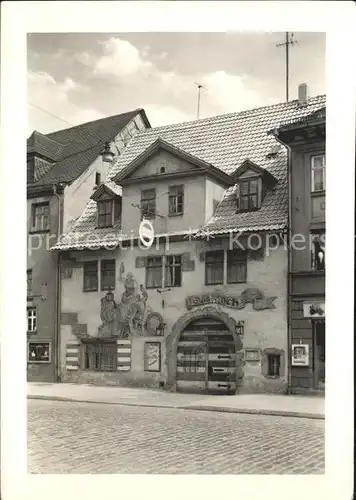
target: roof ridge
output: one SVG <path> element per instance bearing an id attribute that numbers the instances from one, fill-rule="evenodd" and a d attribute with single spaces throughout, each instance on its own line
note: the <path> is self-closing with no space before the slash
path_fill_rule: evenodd
<path id="1" fill-rule="evenodd" d="M 89 121 L 75 125 L 52 132 L 48 134 L 41 134 L 48 138 L 53 140 L 50 136 L 57 134 L 64 131 L 68 131 L 77 128 L 81 128 L 87 125 L 92 124 L 97 124 L 98 122 L 108 120 L 113 118 L 122 117 L 126 115 L 134 114 L 142 111 L 144 109 L 142 108 L 137 108 L 137 109 L 125 112 L 112 115 L 94 120 Z"/>
<path id="2" fill-rule="evenodd" d="M 258 112 L 263 112 L 270 108 L 275 108 L 284 106 L 287 108 L 292 106 L 290 105 L 297 103 L 299 99 L 295 99 L 291 101 L 286 101 L 280 102 L 273 104 L 261 106 L 255 108 L 251 108 L 244 110 L 227 113 L 223 113 L 199 119 L 192 120 L 188 120 L 183 122 L 166 125 L 164 125 L 157 127 L 153 127 L 149 129 L 144 129 L 141 133 L 146 133 L 162 131 L 168 130 L 172 128 L 178 127 L 183 129 L 185 125 L 186 126 L 199 125 L 205 122 L 214 120 L 227 118 L 227 119 L 239 116 L 243 116 L 245 114 L 250 114 L 255 113 L 255 117 Z M 321 100 L 321 98 L 326 98 L 326 94 L 321 94 L 309 98 L 307 105 L 305 107 L 306 109 L 309 105 L 313 105 L 317 100 Z"/>

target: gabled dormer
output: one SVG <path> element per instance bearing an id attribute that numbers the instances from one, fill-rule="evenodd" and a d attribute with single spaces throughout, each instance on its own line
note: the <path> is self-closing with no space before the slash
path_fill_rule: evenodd
<path id="1" fill-rule="evenodd" d="M 267 191 L 277 183 L 277 179 L 268 171 L 248 159 L 246 159 L 235 171 L 232 176 L 236 183 L 236 212 L 246 212 L 258 210 L 260 209 Z"/>
<path id="2" fill-rule="evenodd" d="M 121 196 L 116 189 L 111 189 L 107 184 L 101 184 L 95 191 L 91 197 L 91 199 L 95 201 L 97 205 L 97 221 L 96 228 L 109 228 L 115 225 L 120 222 L 121 218 L 122 200 Z"/>

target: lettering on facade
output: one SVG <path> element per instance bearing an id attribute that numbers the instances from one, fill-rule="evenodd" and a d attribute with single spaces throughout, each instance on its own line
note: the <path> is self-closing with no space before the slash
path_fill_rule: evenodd
<path id="1" fill-rule="evenodd" d="M 199 295 L 191 296 L 186 297 L 186 306 L 188 310 L 200 306 L 208 304 L 214 304 L 233 309 L 242 309 L 250 302 L 255 310 L 259 310 L 272 309 L 276 308 L 274 302 L 277 297 L 265 297 L 263 293 L 258 289 L 250 288 L 243 291 L 240 296 L 233 296 L 216 292 Z"/>

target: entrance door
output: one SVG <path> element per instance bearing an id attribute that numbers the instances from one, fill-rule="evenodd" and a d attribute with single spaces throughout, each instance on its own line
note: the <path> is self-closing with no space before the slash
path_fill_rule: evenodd
<path id="1" fill-rule="evenodd" d="M 207 394 L 234 394 L 236 391 L 236 350 L 234 340 L 230 332 L 223 323 L 211 318 L 203 318 L 192 322 L 188 326 L 181 334 L 177 349 L 177 391 Z"/>
<path id="2" fill-rule="evenodd" d="M 316 389 L 325 389 L 325 321 L 316 321 L 314 324 L 314 384 Z"/>

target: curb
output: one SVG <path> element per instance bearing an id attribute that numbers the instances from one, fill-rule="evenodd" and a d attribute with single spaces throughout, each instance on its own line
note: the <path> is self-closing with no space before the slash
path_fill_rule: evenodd
<path id="1" fill-rule="evenodd" d="M 156 408 L 164 408 L 202 411 L 219 412 L 224 413 L 247 414 L 255 415 L 276 416 L 325 420 L 325 415 L 316 413 L 308 413 L 289 411 L 285 411 L 257 409 L 250 409 L 214 406 L 189 405 L 159 404 L 124 402 L 118 402 L 100 401 L 80 399 L 75 399 L 66 397 L 54 396 L 28 395 L 26 399 L 59 401 L 77 403 L 82 403 L 101 404 L 121 406 Z"/>

